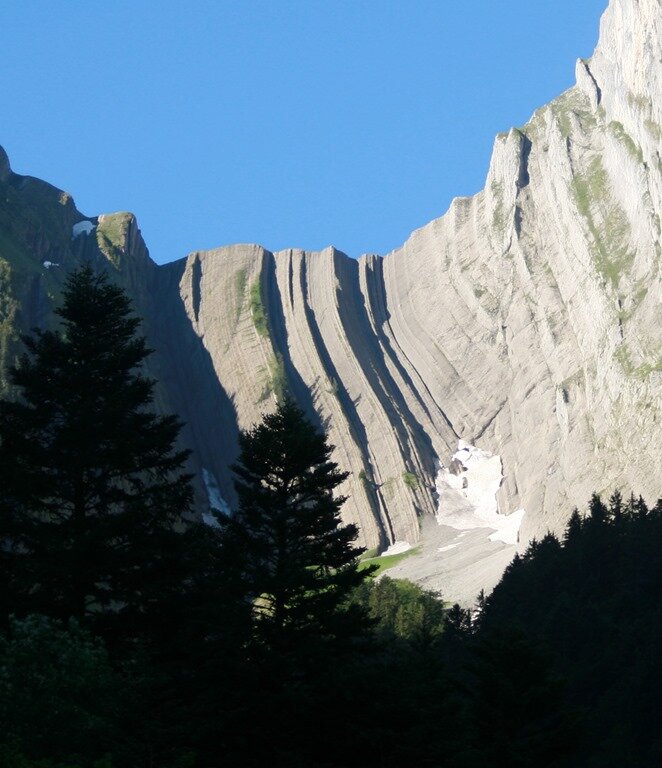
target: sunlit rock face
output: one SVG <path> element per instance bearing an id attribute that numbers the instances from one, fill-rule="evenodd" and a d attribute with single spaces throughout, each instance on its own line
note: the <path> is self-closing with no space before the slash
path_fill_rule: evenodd
<path id="1" fill-rule="evenodd" d="M 336 461 L 350 474 L 340 490 L 348 498 L 343 517 L 360 525 L 363 544 L 395 552 L 443 529 L 453 536 L 404 560 L 429 557 L 413 575 L 436 586 L 443 567 L 447 597 L 472 594 L 493 583 L 518 546 L 550 529 L 560 532 L 574 505 L 583 505 L 591 493 L 620 487 L 653 498 L 660 490 L 661 319 L 660 220 L 662 204 L 661 7 L 658 0 L 612 0 L 602 19 L 600 41 L 592 59 L 576 62 L 577 85 L 535 113 L 527 124 L 497 136 L 484 190 L 471 198 L 456 198 L 445 215 L 413 233 L 405 245 L 384 257 L 368 255 L 354 261 L 332 247 L 314 254 L 296 249 L 273 253 L 257 245 L 237 245 L 192 254 L 178 262 L 157 268 L 150 259 L 131 214 L 85 217 L 76 210 L 69 196 L 42 182 L 12 174 L 4 153 L 0 152 L 0 226 L 4 235 L 0 252 L 0 356 L 6 365 L 14 352 L 16 330 L 47 323 L 66 270 L 86 259 L 106 265 L 133 296 L 155 353 L 149 370 L 159 381 L 157 407 L 178 412 L 186 424 L 182 440 L 194 450 L 191 468 L 199 474 L 198 503 L 224 509 L 235 501 L 229 464 L 236 458 L 238 430 L 256 423 L 287 391 L 330 436 Z"/>
<path id="2" fill-rule="evenodd" d="M 660 240 L 661 175 L 660 146 L 660 4 L 654 0 L 611 3 L 602 21 L 600 43 L 593 59 L 577 63 L 578 85 L 535 113 L 527 125 L 497 137 L 485 189 L 475 197 L 455 200 L 448 214 L 413 234 L 404 247 L 385 258 L 383 266 L 390 326 L 407 358 L 459 437 L 502 457 L 504 479 L 499 492 L 500 509 L 527 509 L 521 539 L 561 528 L 573 504 L 582 504 L 592 490 L 604 491 L 618 485 L 652 495 L 659 492 L 660 451 L 650 449 L 660 442 L 659 412 L 661 391 Z M 443 464 L 450 447 L 432 437 Z"/>

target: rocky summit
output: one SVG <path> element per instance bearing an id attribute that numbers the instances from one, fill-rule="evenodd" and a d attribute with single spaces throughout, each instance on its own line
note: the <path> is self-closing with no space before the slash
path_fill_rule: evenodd
<path id="1" fill-rule="evenodd" d="M 497 136 L 484 190 L 470 198 L 456 198 L 443 216 L 414 232 L 402 247 L 383 257 L 369 254 L 355 260 L 332 248 L 313 253 L 294 249 L 273 253 L 258 245 L 235 245 L 190 254 L 180 261 L 158 267 L 150 258 L 133 214 L 83 216 L 68 195 L 44 182 L 12 173 L 6 154 L 0 148 L 0 389 L 7 390 L 6 370 L 18 350 L 18 334 L 35 326 L 48 326 L 67 271 L 85 260 L 105 265 L 133 297 L 154 353 L 149 371 L 158 381 L 157 408 L 178 413 L 186 424 L 182 440 L 191 447 L 201 515 L 209 506 L 229 510 L 235 502 L 229 466 L 236 455 L 238 431 L 258 421 L 287 392 L 328 431 L 337 463 L 350 473 L 342 488 L 345 520 L 358 523 L 364 545 L 386 553 L 412 553 L 391 571 L 444 591 L 445 598 L 469 602 L 481 588 L 491 588 L 518 547 L 549 530 L 561 531 L 574 505 L 583 505 L 592 492 L 637 491 L 651 501 L 660 490 L 662 370 L 660 244 L 662 198 L 662 6 L 659 0 L 612 0 L 603 17 L 595 55 L 576 64 L 576 85 L 534 113 L 528 123 Z"/>

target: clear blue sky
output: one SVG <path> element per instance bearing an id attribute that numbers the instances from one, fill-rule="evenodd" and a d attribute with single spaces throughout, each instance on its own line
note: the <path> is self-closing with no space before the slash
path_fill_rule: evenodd
<path id="1" fill-rule="evenodd" d="M 318 249 L 331 244 L 355 257 L 364 252 L 385 253 L 404 242 L 411 230 L 444 213 L 453 196 L 476 193 L 483 185 L 495 133 L 525 122 L 534 110 L 573 84 L 575 59 L 592 55 L 607 0 L 323 0 L 153 0 L 66 0 L 4 0 L 0 5 L 0 139 L 16 172 L 41 177 L 72 193 L 80 210 L 89 216 L 123 209 L 135 212 L 153 258 L 163 263 L 197 250 L 235 242 L 257 242 L 272 250 L 290 247 Z"/>

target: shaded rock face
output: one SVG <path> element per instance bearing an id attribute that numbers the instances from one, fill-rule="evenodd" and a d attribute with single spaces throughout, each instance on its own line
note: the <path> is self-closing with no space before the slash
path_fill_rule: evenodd
<path id="1" fill-rule="evenodd" d="M 8 157 L 6 153 L 2 147 L 0 147 L 0 182 L 6 181 L 9 177 L 11 172 L 10 165 Z"/>
<path id="2" fill-rule="evenodd" d="M 157 406 L 178 412 L 187 425 L 182 438 L 194 450 L 193 467 L 221 507 L 234 501 L 229 464 L 236 455 L 237 431 L 257 422 L 286 391 L 329 433 L 336 461 L 351 474 L 340 491 L 349 497 L 343 516 L 359 525 L 364 544 L 384 549 L 395 542 L 417 542 L 423 520 L 438 513 L 436 480 L 442 466 L 461 474 L 451 462 L 460 440 L 500 458 L 504 478 L 496 496 L 501 514 L 525 509 L 519 542 L 562 527 L 574 505 L 583 505 L 592 491 L 610 491 L 616 486 L 652 497 L 660 491 L 660 401 L 662 397 L 660 239 L 662 196 L 662 9 L 659 0 L 612 0 L 602 19 L 600 41 L 592 59 L 577 62 L 575 86 L 535 113 L 526 125 L 497 136 L 484 190 L 472 198 L 455 198 L 447 214 L 413 233 L 405 245 L 383 258 L 369 255 L 354 261 L 332 248 L 316 253 L 293 250 L 272 253 L 256 245 L 237 245 L 189 255 L 185 260 L 157 268 L 150 259 L 133 216 L 124 213 L 87 219 L 76 210 L 69 196 L 40 181 L 11 174 L 5 153 L 0 152 L 0 354 L 5 367 L 15 351 L 16 331 L 47 324 L 66 269 L 86 259 L 106 266 L 133 296 L 155 353 L 150 372 L 160 381 Z M 205 485 L 200 481 L 199 498 L 204 506 Z"/>

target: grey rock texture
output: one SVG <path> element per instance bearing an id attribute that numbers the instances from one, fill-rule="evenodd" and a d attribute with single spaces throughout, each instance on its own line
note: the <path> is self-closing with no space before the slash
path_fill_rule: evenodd
<path id="1" fill-rule="evenodd" d="M 287 389 L 330 436 L 336 461 L 351 474 L 340 491 L 348 496 L 344 517 L 359 524 L 364 545 L 384 549 L 398 540 L 415 544 L 437 511 L 435 483 L 440 465 L 448 466 L 460 438 L 501 458 L 504 478 L 497 495 L 501 513 L 526 510 L 519 544 L 550 529 L 560 531 L 573 507 L 585 503 L 592 491 L 633 490 L 651 499 L 660 492 L 662 368 L 660 221 L 662 205 L 662 7 L 659 0 L 612 0 L 602 19 L 599 44 L 592 59 L 576 63 L 576 85 L 533 115 L 528 124 L 497 136 L 484 190 L 471 198 L 456 198 L 445 215 L 413 233 L 403 246 L 383 258 L 369 254 L 354 261 L 332 247 L 316 254 L 292 249 L 274 254 L 257 245 L 237 245 L 191 254 L 184 260 L 158 268 L 150 259 L 132 214 L 116 214 L 89 219 L 95 228 L 72 237 L 72 227 L 84 220 L 67 195 L 39 181 L 11 174 L 5 153 L 0 152 L 0 182 L 7 193 L 0 202 L 0 354 L 5 365 L 11 358 L 17 330 L 47 322 L 65 270 L 84 259 L 105 264 L 134 297 L 156 355 L 150 365 L 160 383 L 157 406 L 178 412 L 187 424 L 182 440 L 194 449 L 192 468 L 202 477 L 204 467 L 230 505 L 234 498 L 228 465 L 236 455 L 237 431 L 257 421 Z M 416 572 L 423 581 L 442 572 L 454 597 L 492 584 L 516 548 L 491 542 L 481 548 L 472 532 L 470 557 L 458 536 L 446 560 L 457 565 L 435 567 L 429 556 Z M 199 498 L 204 505 L 204 483 L 199 481 Z"/>

